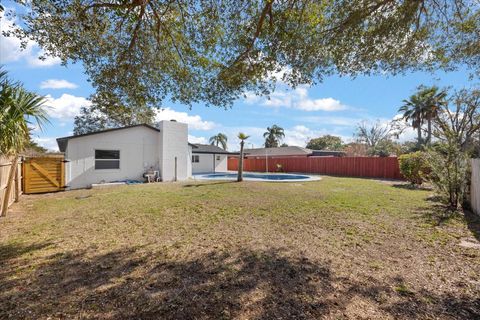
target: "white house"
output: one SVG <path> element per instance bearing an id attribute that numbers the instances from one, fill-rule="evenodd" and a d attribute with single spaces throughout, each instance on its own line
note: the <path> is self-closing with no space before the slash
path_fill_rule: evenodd
<path id="1" fill-rule="evenodd" d="M 227 172 L 227 159 L 229 154 L 231 153 L 217 146 L 211 145 L 199 144 L 195 144 L 192 150 L 192 172 L 195 174 L 200 173 L 204 173 Z"/>
<path id="2" fill-rule="evenodd" d="M 60 138 L 57 141 L 60 151 L 64 152 L 67 162 L 65 176 L 66 185 L 71 189 L 86 188 L 96 183 L 135 180 L 143 181 L 145 172 L 158 171 L 161 181 L 179 181 L 189 179 L 193 173 L 227 172 L 227 158 L 228 152 L 218 147 L 207 145 L 195 145 L 188 143 L 188 128 L 187 124 L 174 121 L 160 121 L 158 128 L 144 124 L 111 129 L 79 135 Z"/>

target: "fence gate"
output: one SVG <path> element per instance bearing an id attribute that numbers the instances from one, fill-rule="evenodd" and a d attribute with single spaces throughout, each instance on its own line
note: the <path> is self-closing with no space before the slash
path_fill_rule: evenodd
<path id="1" fill-rule="evenodd" d="M 65 189 L 65 164 L 63 155 L 56 157 L 33 157 L 24 159 L 23 166 L 23 181 L 24 193 L 28 194 L 61 191 Z"/>

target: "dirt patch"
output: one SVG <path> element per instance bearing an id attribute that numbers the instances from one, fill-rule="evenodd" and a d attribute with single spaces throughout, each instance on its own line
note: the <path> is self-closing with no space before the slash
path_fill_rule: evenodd
<path id="1" fill-rule="evenodd" d="M 398 188 L 370 180 L 325 177 L 322 181 L 303 184 L 240 183 L 218 184 L 157 184 L 121 187 L 108 190 L 82 190 L 43 196 L 25 197 L 12 214 L 4 220 L 0 237 L 0 318 L 43 319 L 85 318 L 90 319 L 358 319 L 473 319 L 480 317 L 480 250 L 458 246 L 462 240 L 474 241 L 473 220 L 459 214 L 438 220 L 442 214 L 432 201 L 428 201 L 429 191 Z"/>

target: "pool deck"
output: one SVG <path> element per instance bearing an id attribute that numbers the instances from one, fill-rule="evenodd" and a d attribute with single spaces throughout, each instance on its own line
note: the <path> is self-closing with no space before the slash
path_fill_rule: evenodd
<path id="1" fill-rule="evenodd" d="M 243 180 L 247 181 L 276 182 L 274 183 L 281 182 L 283 183 L 288 182 L 303 182 L 318 181 L 322 179 L 321 176 L 299 173 L 266 173 L 254 172 L 244 172 Z M 196 180 L 209 181 L 207 180 L 215 181 L 213 180 L 229 181 L 236 180 L 236 176 L 232 176 L 226 177 L 220 175 L 231 174 L 235 174 L 238 172 L 231 171 L 227 172 L 203 173 L 193 175 L 193 179 Z M 309 178 L 303 179 L 295 179 L 275 180 L 260 178 L 246 177 L 245 174 L 250 175 L 271 175 L 294 176 L 305 176 Z M 220 176 L 211 177 L 215 175 L 219 175 Z"/>

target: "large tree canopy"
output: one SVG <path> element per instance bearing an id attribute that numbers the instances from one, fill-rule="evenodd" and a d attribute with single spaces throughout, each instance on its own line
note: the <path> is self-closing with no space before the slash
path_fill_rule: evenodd
<path id="1" fill-rule="evenodd" d="M 448 68 L 464 62 L 478 72 L 480 51 L 479 39 L 480 23 L 479 3 L 475 0 L 223 0 L 77 0 L 66 1 L 32 0 L 19 2 L 27 7 L 23 19 L 23 29 L 16 30 L 17 35 L 37 41 L 51 55 L 58 56 L 64 61 L 82 61 L 87 73 L 97 90 L 113 93 L 131 103 L 159 106 L 165 97 L 188 104 L 200 101 L 213 105 L 226 106 L 248 90 L 266 95 L 274 86 L 278 73 L 290 85 L 315 82 L 330 74 L 354 75 L 373 72 L 385 72 L 396 73 L 411 69 Z"/>

